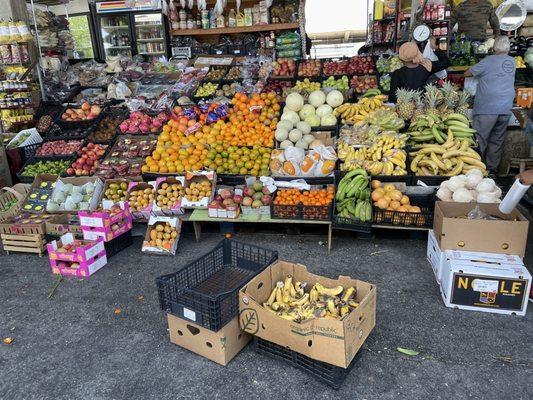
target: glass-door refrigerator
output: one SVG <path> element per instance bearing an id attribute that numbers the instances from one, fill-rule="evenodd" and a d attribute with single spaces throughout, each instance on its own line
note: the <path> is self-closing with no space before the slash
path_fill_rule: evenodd
<path id="1" fill-rule="evenodd" d="M 162 14 L 151 13 L 135 14 L 134 16 L 134 20 L 136 44 L 136 53 L 145 56 L 150 61 L 153 59 L 166 55 L 166 42 Z"/>
<path id="2" fill-rule="evenodd" d="M 111 56 L 123 55 L 131 58 L 133 54 L 130 14 L 126 13 L 121 14 L 117 14 L 101 15 L 99 18 L 101 48 L 103 52 L 102 58 L 107 59 Z"/>
<path id="3" fill-rule="evenodd" d="M 167 56 L 168 47 L 167 42 L 166 23 L 161 11 L 161 0 L 135 0 L 123 1 L 107 1 L 97 2 L 94 9 L 96 14 L 97 26 L 99 37 L 100 57 L 104 60 L 111 56 L 124 55 L 129 57 L 140 54 L 147 62 L 162 56 Z"/>

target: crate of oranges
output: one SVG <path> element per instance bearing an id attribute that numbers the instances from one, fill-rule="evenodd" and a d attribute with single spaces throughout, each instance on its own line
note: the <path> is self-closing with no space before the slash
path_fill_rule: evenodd
<path id="1" fill-rule="evenodd" d="M 312 220 L 327 221 L 331 220 L 333 208 L 334 190 L 334 185 L 320 185 L 312 186 L 310 190 L 288 189 L 278 189 L 271 205 L 271 218 L 280 219 L 293 219 Z"/>

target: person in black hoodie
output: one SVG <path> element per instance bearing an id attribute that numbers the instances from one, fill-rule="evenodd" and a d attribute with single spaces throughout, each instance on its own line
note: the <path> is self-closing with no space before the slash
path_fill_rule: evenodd
<path id="1" fill-rule="evenodd" d="M 438 49 L 435 38 L 430 37 L 430 45 L 439 60 L 431 61 L 423 57 L 416 42 L 407 42 L 401 45 L 399 49 L 399 57 L 405 65 L 392 73 L 390 90 L 389 101 L 396 102 L 396 90 L 400 88 L 404 89 L 417 90 L 423 91 L 429 77 L 435 73 L 443 70 L 450 66 L 450 61 L 447 55 L 444 51 Z"/>

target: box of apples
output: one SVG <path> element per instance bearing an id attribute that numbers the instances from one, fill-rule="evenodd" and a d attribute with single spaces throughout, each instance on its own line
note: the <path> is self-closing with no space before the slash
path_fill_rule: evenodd
<path id="1" fill-rule="evenodd" d="M 102 237 L 106 243 L 132 229 L 132 216 L 130 212 L 128 203 L 123 202 L 115 203 L 105 200 L 102 203 L 102 210 L 90 212 L 86 211 L 82 211 L 78 212 L 81 229 L 83 234 L 83 238 L 87 240 L 96 240 Z"/>
<path id="2" fill-rule="evenodd" d="M 96 241 L 79 240 L 74 238 L 73 233 L 67 233 L 58 240 L 51 241 L 47 246 L 52 273 L 65 276 L 88 277 L 107 264 L 107 260 L 104 242 L 101 238 Z"/>
<path id="3" fill-rule="evenodd" d="M 293 78 L 296 72 L 296 61 L 291 59 L 283 58 L 279 58 L 273 62 L 273 69 L 272 76 L 274 77 Z"/>
<path id="4" fill-rule="evenodd" d="M 235 188 L 223 186 L 219 186 L 215 196 L 208 206 L 208 215 L 212 218 L 220 218 L 237 219 L 240 213 L 240 206 L 243 200 L 243 187 L 235 187 Z"/>
<path id="5" fill-rule="evenodd" d="M 350 81 L 350 87 L 354 89 L 355 92 L 359 94 L 364 93 L 368 90 L 372 88 L 377 88 L 378 84 L 376 76 L 371 76 L 365 75 L 367 76 L 353 76 Z"/>

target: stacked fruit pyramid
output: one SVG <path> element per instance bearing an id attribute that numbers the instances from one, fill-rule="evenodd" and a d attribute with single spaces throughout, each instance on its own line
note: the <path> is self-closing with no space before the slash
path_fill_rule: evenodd
<path id="1" fill-rule="evenodd" d="M 174 109 L 174 115 L 163 128 L 162 132 L 159 136 L 156 148 L 150 156 L 146 158 L 142 171 L 153 173 L 182 173 L 188 170 L 211 169 L 220 174 L 231 174 L 268 175 L 271 149 L 274 145 L 274 132 L 276 128 L 280 109 L 280 99 L 274 92 L 249 95 L 237 92 L 231 101 L 232 107 L 228 109 L 226 115 L 210 123 L 208 119 L 198 117 L 198 115 L 180 107 Z"/>

